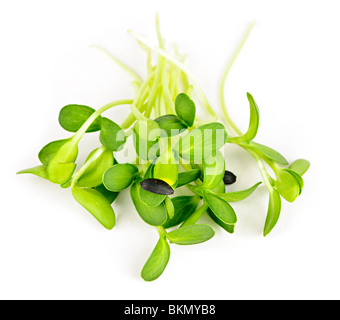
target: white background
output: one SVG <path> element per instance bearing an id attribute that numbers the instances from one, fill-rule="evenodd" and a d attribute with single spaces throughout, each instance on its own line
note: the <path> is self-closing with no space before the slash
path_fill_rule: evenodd
<path id="1" fill-rule="evenodd" d="M 0 80 L 1 130 L 0 299 L 339 299 L 340 271 L 339 148 L 338 137 L 340 109 L 339 103 L 340 47 L 339 1 L 261 1 L 253 0 L 193 1 L 189 0 L 153 1 L 92 1 L 80 0 L 38 1 L 0 0 Z M 301 157 L 309 159 L 313 165 L 305 177 L 305 188 L 302 196 L 293 204 L 284 203 L 279 224 L 268 237 L 263 238 L 262 233 L 267 207 L 267 192 L 263 186 L 250 198 L 235 205 L 239 220 L 235 234 L 231 235 L 217 228 L 215 237 L 207 243 L 189 247 L 171 245 L 172 253 L 169 265 L 160 279 L 152 283 L 144 283 L 138 274 L 157 241 L 157 232 L 140 220 L 131 203 L 128 191 L 122 193 L 114 204 L 119 222 L 114 230 L 106 231 L 72 199 L 70 192 L 32 176 L 15 176 L 16 171 L 38 164 L 37 152 L 48 142 L 70 136 L 58 126 L 57 118 L 60 108 L 69 103 L 84 104 L 97 108 L 113 100 L 132 97 L 130 78 L 107 58 L 90 48 L 91 44 L 100 44 L 145 76 L 145 56 L 126 30 L 131 29 L 143 34 L 156 43 L 154 17 L 156 12 L 160 13 L 162 32 L 168 43 L 176 42 L 182 52 L 188 54 L 188 67 L 200 82 L 212 104 L 218 110 L 217 87 L 225 66 L 242 35 L 251 21 L 257 22 L 252 34 L 228 78 L 226 92 L 229 107 L 232 115 L 243 130 L 247 127 L 248 116 L 247 90 L 253 94 L 261 110 L 261 122 L 257 141 L 275 148 L 285 155 L 290 162 Z M 228 146 L 227 167 L 238 175 L 238 182 L 229 189 L 236 190 L 248 187 L 260 179 L 255 162 L 241 150 Z M 80 160 L 99 143 L 94 133 L 83 140 Z M 126 106 L 107 114 L 119 123 L 127 113 Z"/>

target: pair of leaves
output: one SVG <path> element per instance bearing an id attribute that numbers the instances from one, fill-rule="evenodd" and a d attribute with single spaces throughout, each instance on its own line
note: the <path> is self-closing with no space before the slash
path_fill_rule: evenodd
<path id="1" fill-rule="evenodd" d="M 121 150 L 126 141 L 126 138 L 123 130 L 116 123 L 109 119 L 103 117 L 99 115 L 90 125 L 85 132 L 93 132 L 100 131 L 100 141 L 102 145 L 111 150 L 116 151 Z M 77 132 L 85 123 L 88 119 L 95 111 L 94 109 L 87 106 L 81 105 L 68 105 L 61 109 L 59 116 L 59 122 L 62 127 L 66 130 L 70 132 Z"/>
<path id="2" fill-rule="evenodd" d="M 140 186 L 140 180 L 137 180 L 131 184 L 130 192 L 131 198 L 136 209 L 141 218 L 147 223 L 153 226 L 160 226 L 164 224 L 167 219 L 167 212 L 166 207 L 163 200 L 160 204 L 154 206 L 150 206 L 146 204 L 141 200 L 140 191 L 141 187 Z"/>
<path id="3" fill-rule="evenodd" d="M 224 126 L 220 123 L 214 122 L 202 126 L 195 129 L 188 133 L 179 140 L 175 146 L 174 150 L 184 159 L 189 161 L 193 161 L 196 163 L 203 163 L 201 162 L 204 158 L 208 158 L 216 155 L 218 151 L 227 141 L 227 133 Z"/>
<path id="4" fill-rule="evenodd" d="M 107 229 L 111 230 L 115 225 L 116 217 L 115 219 L 115 214 L 110 202 L 106 196 L 98 190 L 90 188 L 86 188 L 72 187 L 72 193 L 75 200 L 89 212 Z"/>
<path id="5" fill-rule="evenodd" d="M 156 121 L 150 120 L 145 121 L 137 121 L 134 127 L 133 140 L 136 152 L 141 159 L 146 160 L 153 160 L 159 156 L 159 139 L 161 135 L 161 130 L 159 126 Z"/>
<path id="6" fill-rule="evenodd" d="M 85 171 L 80 177 L 77 182 L 77 187 L 96 187 L 100 186 L 103 182 L 103 177 L 104 173 L 108 170 L 108 168 L 112 167 L 115 161 L 112 150 L 108 149 L 104 147 L 102 147 L 92 151 L 88 157 L 85 163 L 90 163 L 90 164 Z M 112 190 L 115 191 L 121 191 L 119 190 Z"/>

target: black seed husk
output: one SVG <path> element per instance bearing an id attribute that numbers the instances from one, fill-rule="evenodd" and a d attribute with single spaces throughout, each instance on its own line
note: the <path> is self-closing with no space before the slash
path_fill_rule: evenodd
<path id="1" fill-rule="evenodd" d="M 236 175 L 231 172 L 226 170 L 225 173 L 223 180 L 225 184 L 225 185 L 229 185 L 235 183 L 237 178 Z"/>
<path id="2" fill-rule="evenodd" d="M 156 194 L 165 195 L 171 195 L 175 192 L 174 191 L 171 186 L 164 181 L 159 179 L 146 179 L 140 182 L 140 184 L 141 188 L 145 190 Z"/>

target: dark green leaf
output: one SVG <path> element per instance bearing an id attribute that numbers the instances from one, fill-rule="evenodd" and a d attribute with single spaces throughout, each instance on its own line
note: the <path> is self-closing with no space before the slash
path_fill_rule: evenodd
<path id="1" fill-rule="evenodd" d="M 104 185 L 102 183 L 101 185 L 95 188 L 95 190 L 96 190 L 102 194 L 107 200 L 111 205 L 115 200 L 119 194 L 119 192 L 112 192 L 106 189 Z"/>
<path id="2" fill-rule="evenodd" d="M 174 215 L 172 218 L 168 218 L 164 225 L 163 226 L 164 228 L 168 228 L 173 227 L 180 224 L 188 218 L 196 209 L 200 200 L 201 199 L 197 196 L 178 196 L 171 199 L 171 200 L 174 206 Z"/>
<path id="3" fill-rule="evenodd" d="M 175 109 L 178 116 L 181 119 L 190 127 L 192 127 L 194 123 L 196 111 L 196 108 L 194 103 L 186 94 L 182 93 L 176 97 L 175 102 Z"/>
<path id="4" fill-rule="evenodd" d="M 234 210 L 227 201 L 216 195 L 207 193 L 204 195 L 204 199 L 209 206 L 212 211 L 219 220 L 226 224 L 236 224 L 237 220 L 237 218 Z"/>
<path id="5" fill-rule="evenodd" d="M 103 179 L 103 183 L 106 188 L 110 191 L 115 192 L 119 192 L 129 187 L 132 182 L 135 178 L 139 171 L 137 167 L 131 164 L 117 164 L 108 169 L 104 174 Z"/>
<path id="6" fill-rule="evenodd" d="M 166 240 L 161 237 L 146 263 L 145 264 L 141 272 L 141 277 L 146 281 L 151 281 L 155 280 L 162 274 L 166 267 L 170 258 L 170 247 Z"/>
<path id="7" fill-rule="evenodd" d="M 166 209 L 164 203 L 161 203 L 160 205 L 152 207 L 148 206 L 141 201 L 139 193 L 140 187 L 139 182 L 141 181 L 135 181 L 132 185 L 130 189 L 130 192 L 131 198 L 138 213 L 143 220 L 147 223 L 153 226 L 159 226 L 163 225 L 167 218 L 167 214 Z"/>
<path id="8" fill-rule="evenodd" d="M 199 169 L 196 169 L 192 170 L 179 173 L 178 176 L 177 188 L 192 182 L 200 178 L 201 174 L 201 172 Z"/>
<path id="9" fill-rule="evenodd" d="M 70 132 L 77 132 L 87 120 L 95 111 L 95 110 L 87 106 L 81 105 L 68 105 L 61 109 L 59 116 L 59 122 L 62 127 L 66 130 Z M 101 121 L 102 117 L 100 115 L 89 127 L 86 132 L 93 132 L 101 130 Z"/>
<path id="10" fill-rule="evenodd" d="M 175 115 L 165 115 L 155 119 L 155 120 L 163 131 L 162 132 L 161 137 L 166 138 L 164 137 L 169 137 L 177 135 L 181 133 L 185 130 L 186 130 L 188 126 L 184 123 Z"/>
<path id="11" fill-rule="evenodd" d="M 198 244 L 206 241 L 210 239 L 214 236 L 215 232 L 213 228 L 209 225 L 203 224 L 199 224 L 197 225 L 191 225 L 180 228 L 170 232 L 167 234 L 167 238 L 173 243 L 181 245 L 189 245 Z"/>
<path id="12" fill-rule="evenodd" d="M 226 231 L 231 234 L 234 233 L 235 229 L 235 224 L 227 224 L 222 221 L 214 214 L 210 208 L 208 208 L 207 211 L 208 214 L 215 222 L 216 223 Z"/>
<path id="13" fill-rule="evenodd" d="M 102 145 L 109 149 L 113 151 L 117 151 L 121 150 L 126 141 L 125 132 L 120 128 L 121 127 L 111 120 L 107 118 L 102 118 L 101 124 L 100 141 Z"/>
<path id="14" fill-rule="evenodd" d="M 107 200 L 106 197 L 99 192 L 94 189 L 73 187 L 72 189 L 72 193 L 76 201 L 81 205 L 88 211 L 106 228 L 110 230 L 114 227 L 115 223 L 115 215 L 113 210 L 110 204 Z"/>

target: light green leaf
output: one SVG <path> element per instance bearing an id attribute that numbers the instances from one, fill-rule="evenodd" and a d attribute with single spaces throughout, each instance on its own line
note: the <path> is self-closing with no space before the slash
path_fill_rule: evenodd
<path id="1" fill-rule="evenodd" d="M 176 187 L 177 188 L 192 182 L 200 178 L 201 174 L 201 171 L 198 169 L 187 171 L 178 173 L 178 181 Z"/>
<path id="2" fill-rule="evenodd" d="M 286 170 L 283 170 L 279 169 L 281 170 L 276 170 L 275 173 L 277 177 L 277 181 L 275 182 L 275 186 L 282 197 L 289 202 L 294 202 L 300 193 L 301 189 L 300 185 L 299 180 L 296 179 L 295 175 Z"/>
<path id="3" fill-rule="evenodd" d="M 131 185 L 130 192 L 131 198 L 138 213 L 143 220 L 147 223 L 153 226 L 159 226 L 163 225 L 167 218 L 166 206 L 162 203 L 157 206 L 151 207 L 145 204 L 141 201 L 139 192 L 140 188 L 139 181 L 137 180 Z"/>
<path id="4" fill-rule="evenodd" d="M 141 272 L 141 277 L 146 281 L 153 281 L 157 279 L 164 271 L 169 261 L 170 257 L 170 247 L 168 243 L 165 239 L 161 237 L 158 242 L 144 266 Z"/>
<path id="5" fill-rule="evenodd" d="M 295 172 L 299 175 L 301 176 L 308 170 L 310 166 L 310 162 L 307 160 L 303 159 L 299 159 L 295 161 L 289 166 L 289 169 Z"/>
<path id="6" fill-rule="evenodd" d="M 72 187 L 72 193 L 76 201 L 88 211 L 106 228 L 110 230 L 115 226 L 115 215 L 113 209 L 107 199 L 99 192 L 94 189 L 84 188 Z"/>
<path id="7" fill-rule="evenodd" d="M 257 188 L 261 183 L 261 181 L 250 188 L 245 190 L 235 192 L 225 193 L 216 193 L 216 197 L 217 196 L 228 202 L 237 202 L 245 199 L 251 195 Z"/>
<path id="8" fill-rule="evenodd" d="M 251 143 L 247 146 L 257 151 L 263 156 L 280 164 L 287 165 L 288 165 L 288 161 L 278 152 L 266 146 L 253 142 L 249 142 Z"/>
<path id="9" fill-rule="evenodd" d="M 117 164 L 108 169 L 104 174 L 103 179 L 103 183 L 106 188 L 110 191 L 115 192 L 119 192 L 129 187 L 132 182 L 135 178 L 139 171 L 137 167 L 131 164 Z"/>
<path id="10" fill-rule="evenodd" d="M 91 152 L 87 159 L 85 163 L 89 161 L 93 161 L 81 176 L 77 182 L 77 187 L 96 187 L 102 184 L 103 176 L 106 171 L 111 167 L 112 167 L 114 163 L 114 159 L 112 150 L 105 148 L 101 154 L 95 159 L 93 159 L 94 154 L 95 155 L 99 148 Z"/>
<path id="11" fill-rule="evenodd" d="M 77 132 L 87 120 L 95 111 L 94 109 L 87 106 L 81 105 L 68 105 L 61 109 L 59 116 L 59 122 L 62 127 L 66 130 L 70 132 Z M 94 120 L 94 121 L 87 130 L 86 132 L 93 132 L 101 130 L 101 121 L 102 117 L 100 116 Z"/>
<path id="12" fill-rule="evenodd" d="M 55 155 L 50 161 L 47 168 L 49 179 L 52 182 L 58 184 L 62 184 L 68 181 L 71 177 L 76 167 L 75 161 L 77 157 L 78 153 L 78 141 L 71 139 L 62 145 Z"/>
<path id="13" fill-rule="evenodd" d="M 178 178 L 178 166 L 175 159 L 172 151 L 168 152 L 163 152 L 160 157 L 156 160 L 153 171 L 153 178 L 165 181 L 168 184 L 173 187 L 176 183 Z"/>
<path id="14" fill-rule="evenodd" d="M 250 116 L 249 127 L 247 131 L 243 136 L 237 137 L 229 138 L 230 142 L 237 143 L 242 142 L 246 142 L 250 141 L 256 137 L 258 130 L 260 117 L 259 116 L 259 110 L 256 103 L 254 99 L 250 93 L 247 93 L 247 97 L 250 104 Z"/>
<path id="15" fill-rule="evenodd" d="M 193 130 L 182 137 L 176 144 L 174 149 L 179 156 L 186 160 L 198 162 L 202 161 L 202 159 L 210 157 L 215 156 L 217 152 L 227 141 L 227 133 L 223 125 L 215 122 L 207 124 Z"/>
<path id="16" fill-rule="evenodd" d="M 237 218 L 234 210 L 227 201 L 216 195 L 215 194 L 205 193 L 204 198 L 204 199 L 209 206 L 212 211 L 216 216 L 221 221 L 226 224 L 236 224 L 237 220 Z"/>
<path id="17" fill-rule="evenodd" d="M 171 241 L 169 242 L 175 243 L 179 245 L 189 245 L 198 244 L 206 241 L 210 239 L 215 235 L 215 231 L 210 225 L 202 224 L 192 225 L 182 227 L 168 233 L 167 238 Z"/>
<path id="18" fill-rule="evenodd" d="M 169 197 L 166 197 L 165 200 L 165 204 L 168 215 L 168 218 L 171 219 L 174 217 L 174 211 L 175 209 L 173 203 Z"/>
<path id="19" fill-rule="evenodd" d="M 275 226 L 280 216 L 281 208 L 281 198 L 279 193 L 276 189 L 272 188 L 274 189 L 269 190 L 269 203 L 267 215 L 263 234 L 265 236 L 267 236 Z"/>
<path id="20" fill-rule="evenodd" d="M 299 195 L 301 194 L 304 186 L 304 181 L 302 177 L 297 173 L 295 171 L 288 169 L 283 170 L 286 171 L 290 173 L 297 181 L 299 185 Z"/>
<path id="21" fill-rule="evenodd" d="M 38 166 L 20 171 L 16 173 L 19 174 L 32 174 L 45 179 L 48 180 L 49 180 L 47 171 L 47 167 L 42 165 Z"/>
<path id="22" fill-rule="evenodd" d="M 175 109 L 178 116 L 181 119 L 190 127 L 192 127 L 194 123 L 196 112 L 196 107 L 193 101 L 186 94 L 182 93 L 176 97 L 175 102 Z"/>
<path id="23" fill-rule="evenodd" d="M 42 148 L 38 155 L 39 159 L 43 165 L 48 166 L 49 162 L 52 160 L 59 150 L 66 142 L 70 141 L 70 139 L 61 139 L 63 140 L 59 140 L 48 143 L 47 145 Z"/>

